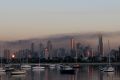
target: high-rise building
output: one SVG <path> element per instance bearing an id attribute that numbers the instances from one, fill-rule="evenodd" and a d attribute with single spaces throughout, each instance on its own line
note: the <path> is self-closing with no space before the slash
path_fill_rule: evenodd
<path id="1" fill-rule="evenodd" d="M 31 43 L 31 50 L 30 48 L 31 52 L 30 54 L 31 58 L 36 57 L 35 54 L 36 56 L 35 49 L 35 44 L 33 43 Z"/>
<path id="2" fill-rule="evenodd" d="M 76 46 L 76 56 L 79 57 L 82 55 L 81 48 L 81 46 L 82 48 L 81 43 L 77 43 Z"/>
<path id="3" fill-rule="evenodd" d="M 45 59 L 47 60 L 49 57 L 49 53 L 47 48 L 45 48 L 44 51 Z"/>
<path id="4" fill-rule="evenodd" d="M 71 50 L 74 50 L 75 48 L 75 40 L 72 38 L 70 42 Z"/>
<path id="5" fill-rule="evenodd" d="M 103 38 L 101 34 L 99 36 L 99 42 L 98 51 L 101 56 L 104 56 L 103 51 Z"/>
<path id="6" fill-rule="evenodd" d="M 39 57 L 43 57 L 41 58 L 45 57 L 44 54 L 44 47 L 42 43 L 40 43 L 39 46 Z"/>
<path id="7" fill-rule="evenodd" d="M 50 40 L 47 42 L 47 47 L 49 55 L 49 58 L 52 59 L 53 48 L 52 43 Z"/>
<path id="8" fill-rule="evenodd" d="M 119 46 L 118 56 L 120 57 L 120 48 Z"/>
<path id="9" fill-rule="evenodd" d="M 71 46 L 70 53 L 71 57 L 74 57 L 72 58 L 76 57 L 76 53 L 75 44 L 75 40 L 72 38 L 70 42 L 70 48 Z"/>
<path id="10" fill-rule="evenodd" d="M 11 59 L 10 49 L 9 51 L 9 49 L 5 49 L 4 52 L 4 57 L 6 60 L 8 64 L 9 60 L 10 59 Z"/>
<path id="11" fill-rule="evenodd" d="M 34 43 L 31 43 L 31 52 L 33 55 L 34 51 L 34 45 L 35 47 Z"/>

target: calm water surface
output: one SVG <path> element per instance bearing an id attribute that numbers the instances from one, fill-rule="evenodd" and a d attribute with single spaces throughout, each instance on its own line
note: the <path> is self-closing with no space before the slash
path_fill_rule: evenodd
<path id="1" fill-rule="evenodd" d="M 25 75 L 21 75 L 15 76 L 8 74 L 4 73 L 0 73 L 0 80 L 120 80 L 120 69 L 119 69 L 120 67 L 118 66 L 115 67 L 115 72 L 108 72 L 110 73 L 101 72 L 99 71 L 98 66 L 81 66 L 81 67 L 80 69 L 76 69 L 76 74 L 74 75 L 61 75 L 59 71 L 55 70 L 46 69 L 45 71 L 40 71 L 42 72 L 38 71 L 34 71 L 34 72 L 30 70 L 29 69 Z"/>

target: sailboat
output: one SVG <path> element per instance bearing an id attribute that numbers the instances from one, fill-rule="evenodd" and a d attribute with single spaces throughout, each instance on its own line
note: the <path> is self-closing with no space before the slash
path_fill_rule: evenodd
<path id="1" fill-rule="evenodd" d="M 2 57 L 1 60 L 0 72 L 5 72 L 5 70 L 2 66 Z"/>
<path id="2" fill-rule="evenodd" d="M 46 68 L 39 65 L 34 67 L 33 66 L 33 71 L 44 71 L 45 69 Z"/>
<path id="3" fill-rule="evenodd" d="M 61 74 L 75 74 L 75 69 L 74 69 L 70 66 L 66 65 L 62 65 L 64 66 L 61 66 L 60 71 Z"/>
<path id="4" fill-rule="evenodd" d="M 2 55 L 1 57 L 1 61 L 0 72 L 5 72 L 5 70 L 2 65 Z"/>
<path id="5" fill-rule="evenodd" d="M 76 55 L 75 60 L 76 58 L 76 64 L 73 65 L 73 68 L 80 68 L 80 65 L 78 63 L 78 54 L 76 49 Z"/>
<path id="6" fill-rule="evenodd" d="M 105 70 L 102 71 L 107 72 L 114 72 L 114 69 L 111 64 L 110 59 L 110 53 L 109 55 L 109 63 L 107 67 L 103 69 Z"/>
<path id="7" fill-rule="evenodd" d="M 52 64 L 50 65 L 49 66 L 50 69 L 55 69 L 56 67 L 56 65 L 54 64 Z"/>
<path id="8" fill-rule="evenodd" d="M 40 52 L 39 55 L 39 62 L 38 66 L 33 67 L 33 71 L 44 71 L 45 69 L 45 67 L 41 66 L 40 65 Z"/>
<path id="9" fill-rule="evenodd" d="M 26 64 L 22 65 L 21 64 L 21 68 L 25 70 L 27 70 L 31 69 L 31 66 L 30 66 Z"/>
<path id="10" fill-rule="evenodd" d="M 14 69 L 11 73 L 11 75 L 22 75 L 26 73 L 26 71 L 21 68 L 21 58 L 21 54 L 20 56 L 20 65 L 18 65 L 20 68 L 16 69 Z M 15 54 L 14 57 L 12 58 L 15 58 Z"/>
<path id="11" fill-rule="evenodd" d="M 10 73 L 13 75 L 22 75 L 26 73 L 26 71 L 24 70 L 19 69 L 21 70 L 15 70 Z"/>
<path id="12" fill-rule="evenodd" d="M 27 62 L 26 60 L 27 64 L 25 64 L 21 65 L 21 68 L 25 70 L 30 70 L 31 68 L 30 64 L 29 66 L 28 63 L 28 54 L 27 57 Z"/>
<path id="13" fill-rule="evenodd" d="M 106 72 L 114 72 L 114 67 L 112 67 L 111 63 L 110 54 L 109 52 L 109 65 L 108 63 L 107 67 L 103 68 L 103 71 Z M 109 51 L 110 51 L 109 39 L 108 41 Z"/>

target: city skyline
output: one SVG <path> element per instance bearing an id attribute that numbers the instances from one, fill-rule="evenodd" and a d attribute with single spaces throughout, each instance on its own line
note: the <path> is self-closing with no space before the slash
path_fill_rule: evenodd
<path id="1" fill-rule="evenodd" d="M 119 21 L 120 15 L 120 8 L 119 10 L 120 5 L 120 1 L 116 0 L 117 1 L 109 0 L 105 0 L 107 1 L 102 0 L 98 1 L 94 0 L 83 0 L 85 1 L 77 0 L 74 1 L 70 0 L 63 0 L 57 1 L 53 0 L 49 1 L 50 0 L 43 1 L 34 0 L 36 1 L 21 0 L 19 1 L 12 0 L 10 1 L 1 1 L 0 4 L 0 10 L 1 8 L 0 14 L 1 12 L 0 19 L 1 23 L 0 24 L 0 40 L 15 40 L 32 38 L 37 37 L 43 37 L 51 35 L 59 34 L 76 33 L 95 32 L 108 32 L 119 31 L 120 29 L 120 19 Z"/>
<path id="2" fill-rule="evenodd" d="M 14 79 L 21 80 L 107 80 L 120 79 L 120 21 L 120 0 L 1 0 L 0 3 L 0 80 L 16 80 Z"/>

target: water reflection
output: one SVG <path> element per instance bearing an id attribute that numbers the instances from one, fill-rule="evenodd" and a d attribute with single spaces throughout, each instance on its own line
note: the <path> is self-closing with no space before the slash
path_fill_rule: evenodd
<path id="1" fill-rule="evenodd" d="M 15 76 L 8 74 L 10 73 L 5 74 L 7 73 L 0 73 L 0 80 L 120 80 L 120 72 L 119 67 L 116 67 L 115 70 L 117 71 L 113 72 L 103 72 L 99 71 L 98 67 L 92 66 L 81 66 L 81 67 L 80 69 L 76 69 L 76 74 L 74 75 L 64 75 L 60 74 L 60 72 L 56 70 L 53 70 L 47 69 L 44 71 L 31 71 L 33 70 L 26 71 L 28 72 L 24 75 L 13 75 Z"/>
<path id="2" fill-rule="evenodd" d="M 25 75 L 15 75 L 11 76 L 12 77 L 8 80 L 25 80 Z"/>

